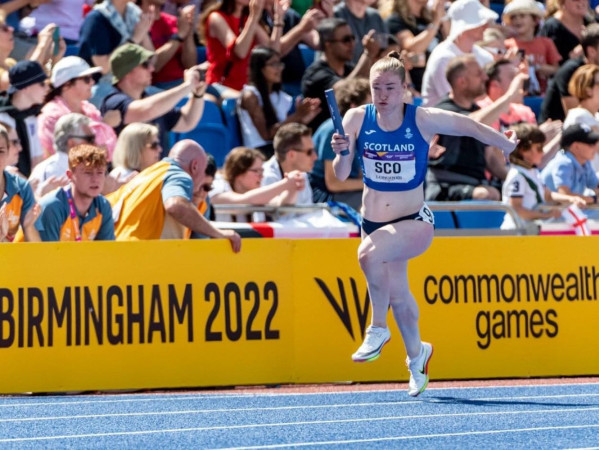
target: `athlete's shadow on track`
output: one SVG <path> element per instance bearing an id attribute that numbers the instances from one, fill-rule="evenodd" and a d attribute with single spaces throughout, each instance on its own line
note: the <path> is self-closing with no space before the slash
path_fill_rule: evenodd
<path id="1" fill-rule="evenodd" d="M 484 407 L 493 406 L 513 406 L 517 405 L 528 406 L 572 407 L 595 407 L 599 406 L 599 403 L 559 403 L 519 400 L 496 400 L 474 399 L 462 398 L 447 396 L 435 396 L 433 397 L 422 397 L 418 399 L 425 403 L 438 404 L 449 404 L 475 406 L 480 406 Z"/>

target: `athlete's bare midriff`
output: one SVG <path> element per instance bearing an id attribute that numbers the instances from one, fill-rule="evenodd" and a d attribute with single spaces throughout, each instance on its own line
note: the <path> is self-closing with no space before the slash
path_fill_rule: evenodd
<path id="1" fill-rule="evenodd" d="M 421 185 L 414 189 L 406 191 L 391 191 L 385 192 L 371 189 L 364 185 L 364 190 L 362 212 L 363 217 L 374 222 L 384 222 L 396 219 L 419 211 L 424 203 L 424 197 L 423 186 Z"/>

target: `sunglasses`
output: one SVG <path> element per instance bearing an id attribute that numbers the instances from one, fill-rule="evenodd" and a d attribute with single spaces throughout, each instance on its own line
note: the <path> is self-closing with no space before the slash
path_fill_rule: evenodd
<path id="1" fill-rule="evenodd" d="M 150 148 L 150 149 L 155 150 L 161 147 L 161 143 L 158 141 L 154 141 L 146 145 Z"/>
<path id="2" fill-rule="evenodd" d="M 300 149 L 296 149 L 292 148 L 291 151 L 300 152 L 298 153 L 303 153 L 308 156 L 312 156 L 315 151 L 315 149 L 314 148 L 310 148 L 306 150 Z"/>
<path id="3" fill-rule="evenodd" d="M 269 66 L 278 69 L 282 69 L 285 67 L 285 63 L 281 62 L 271 62 L 266 64 L 266 66 Z"/>
<path id="4" fill-rule="evenodd" d="M 212 190 L 213 186 L 210 184 L 203 184 L 202 186 L 201 184 L 201 189 L 206 192 L 208 192 Z"/>
<path id="5" fill-rule="evenodd" d="M 94 144 L 96 139 L 95 135 L 91 134 L 92 135 L 72 135 L 68 136 L 71 138 L 75 138 L 83 140 L 88 143 L 90 144 Z"/>
<path id="6" fill-rule="evenodd" d="M 80 80 L 87 84 L 89 84 L 93 81 L 93 77 L 91 75 L 87 75 L 85 76 L 79 77 L 74 80 Z"/>
<path id="7" fill-rule="evenodd" d="M 147 60 L 140 64 L 140 66 L 146 69 L 149 69 L 150 67 L 154 67 L 154 62 L 150 59 L 151 60 Z"/>
<path id="8" fill-rule="evenodd" d="M 353 43 L 355 40 L 356 39 L 354 35 L 347 35 L 339 39 L 333 39 L 328 42 L 339 42 L 345 44 Z"/>

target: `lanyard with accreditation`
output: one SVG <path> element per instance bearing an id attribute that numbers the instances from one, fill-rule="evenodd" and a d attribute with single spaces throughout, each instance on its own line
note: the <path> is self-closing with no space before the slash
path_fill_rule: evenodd
<path id="1" fill-rule="evenodd" d="M 75 237 L 75 241 L 81 241 L 82 239 L 79 226 L 80 227 L 78 215 L 75 207 L 72 195 L 70 186 L 63 188 L 68 201 L 70 212 L 70 216 L 74 229 Z"/>

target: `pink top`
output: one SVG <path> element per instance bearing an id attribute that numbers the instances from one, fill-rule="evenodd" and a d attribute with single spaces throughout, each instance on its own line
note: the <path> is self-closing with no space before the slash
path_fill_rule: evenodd
<path id="1" fill-rule="evenodd" d="M 38 134 L 46 158 L 56 152 L 53 146 L 53 136 L 56 123 L 60 117 L 72 112 L 62 97 L 58 96 L 43 107 L 38 119 Z M 100 112 L 94 105 L 87 101 L 82 101 L 81 106 L 82 114 L 90 118 L 90 127 L 96 136 L 96 144 L 101 147 L 104 147 L 107 151 L 108 160 L 111 161 L 117 137 L 112 127 L 104 123 Z"/>
<path id="2" fill-rule="evenodd" d="M 533 111 L 529 106 L 519 103 L 510 103 L 509 108 L 509 112 L 500 115 L 500 119 L 490 126 L 496 130 L 502 131 L 512 125 L 518 123 L 522 123 L 524 122 L 536 125 L 537 124 L 536 117 Z M 493 103 L 493 101 L 487 96 L 476 102 L 479 107 L 483 108 Z"/>

